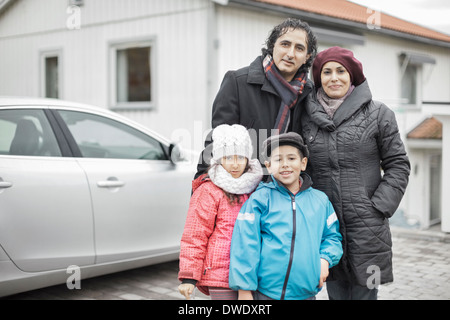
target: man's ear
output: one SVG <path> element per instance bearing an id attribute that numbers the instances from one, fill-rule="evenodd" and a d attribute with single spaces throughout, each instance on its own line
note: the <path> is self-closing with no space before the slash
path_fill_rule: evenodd
<path id="1" fill-rule="evenodd" d="M 306 57 L 306 59 L 304 63 L 304 64 L 308 61 L 311 56 L 311 54 L 308 54 Z"/>

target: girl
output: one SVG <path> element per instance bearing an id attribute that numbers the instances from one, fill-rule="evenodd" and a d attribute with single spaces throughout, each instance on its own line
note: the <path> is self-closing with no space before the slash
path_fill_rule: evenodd
<path id="1" fill-rule="evenodd" d="M 237 299 L 237 292 L 230 289 L 228 284 L 229 268 L 230 244 L 235 221 L 241 207 L 248 198 L 250 193 L 255 189 L 261 180 L 263 175 L 261 165 L 257 159 L 250 160 L 253 152 L 250 137 L 247 130 L 242 125 L 220 125 L 213 130 L 213 156 L 210 167 L 207 172 L 193 181 L 193 193 L 181 242 L 179 279 L 182 283 L 179 287 L 179 292 L 189 299 L 196 285 L 202 293 L 211 296 L 211 300 L 224 299 Z"/>

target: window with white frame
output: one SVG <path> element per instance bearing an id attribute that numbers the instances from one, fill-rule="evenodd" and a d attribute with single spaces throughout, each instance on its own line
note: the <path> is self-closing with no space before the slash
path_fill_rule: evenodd
<path id="1" fill-rule="evenodd" d="M 61 93 L 62 89 L 61 82 L 62 77 L 61 72 L 62 68 L 61 57 L 61 50 L 54 50 L 50 51 L 41 52 L 41 87 L 41 96 L 48 98 L 63 98 Z"/>
<path id="2" fill-rule="evenodd" d="M 418 106 L 422 104 L 422 86 L 423 88 L 422 76 L 424 65 L 433 65 L 437 62 L 432 56 L 420 53 L 410 52 L 404 52 L 399 55 L 400 61 L 401 99 L 403 105 Z"/>
<path id="3" fill-rule="evenodd" d="M 403 104 L 413 105 L 417 104 L 418 80 L 418 66 L 414 65 L 408 64 L 405 69 L 402 80 L 401 85 L 401 97 Z"/>
<path id="4" fill-rule="evenodd" d="M 112 75 L 110 84 L 111 90 L 110 96 L 112 108 L 154 108 L 154 85 L 152 84 L 154 64 L 154 41 L 147 41 L 113 44 L 111 47 L 111 62 L 110 66 Z"/>

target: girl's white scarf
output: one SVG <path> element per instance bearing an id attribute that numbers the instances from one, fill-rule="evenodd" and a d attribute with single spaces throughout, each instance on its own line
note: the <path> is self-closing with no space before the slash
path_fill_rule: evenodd
<path id="1" fill-rule="evenodd" d="M 263 173 L 261 166 L 258 159 L 254 159 L 249 161 L 249 169 L 238 178 L 233 178 L 231 174 L 225 170 L 221 164 L 212 161 L 212 167 L 208 170 L 208 174 L 211 180 L 214 184 L 222 189 L 227 192 L 234 194 L 246 194 L 250 193 L 255 190 L 259 183 L 262 179 Z"/>

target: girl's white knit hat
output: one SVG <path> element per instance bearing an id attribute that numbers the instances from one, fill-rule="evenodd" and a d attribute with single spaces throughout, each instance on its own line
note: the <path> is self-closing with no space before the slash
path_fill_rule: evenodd
<path id="1" fill-rule="evenodd" d="M 252 144 L 249 133 L 246 128 L 241 125 L 233 124 L 235 125 L 228 125 L 224 124 L 216 127 L 213 131 L 212 137 L 213 143 L 213 158 L 216 162 L 220 162 L 220 159 L 225 156 L 229 156 L 236 155 L 244 156 L 250 160 L 252 156 L 253 152 Z"/>

